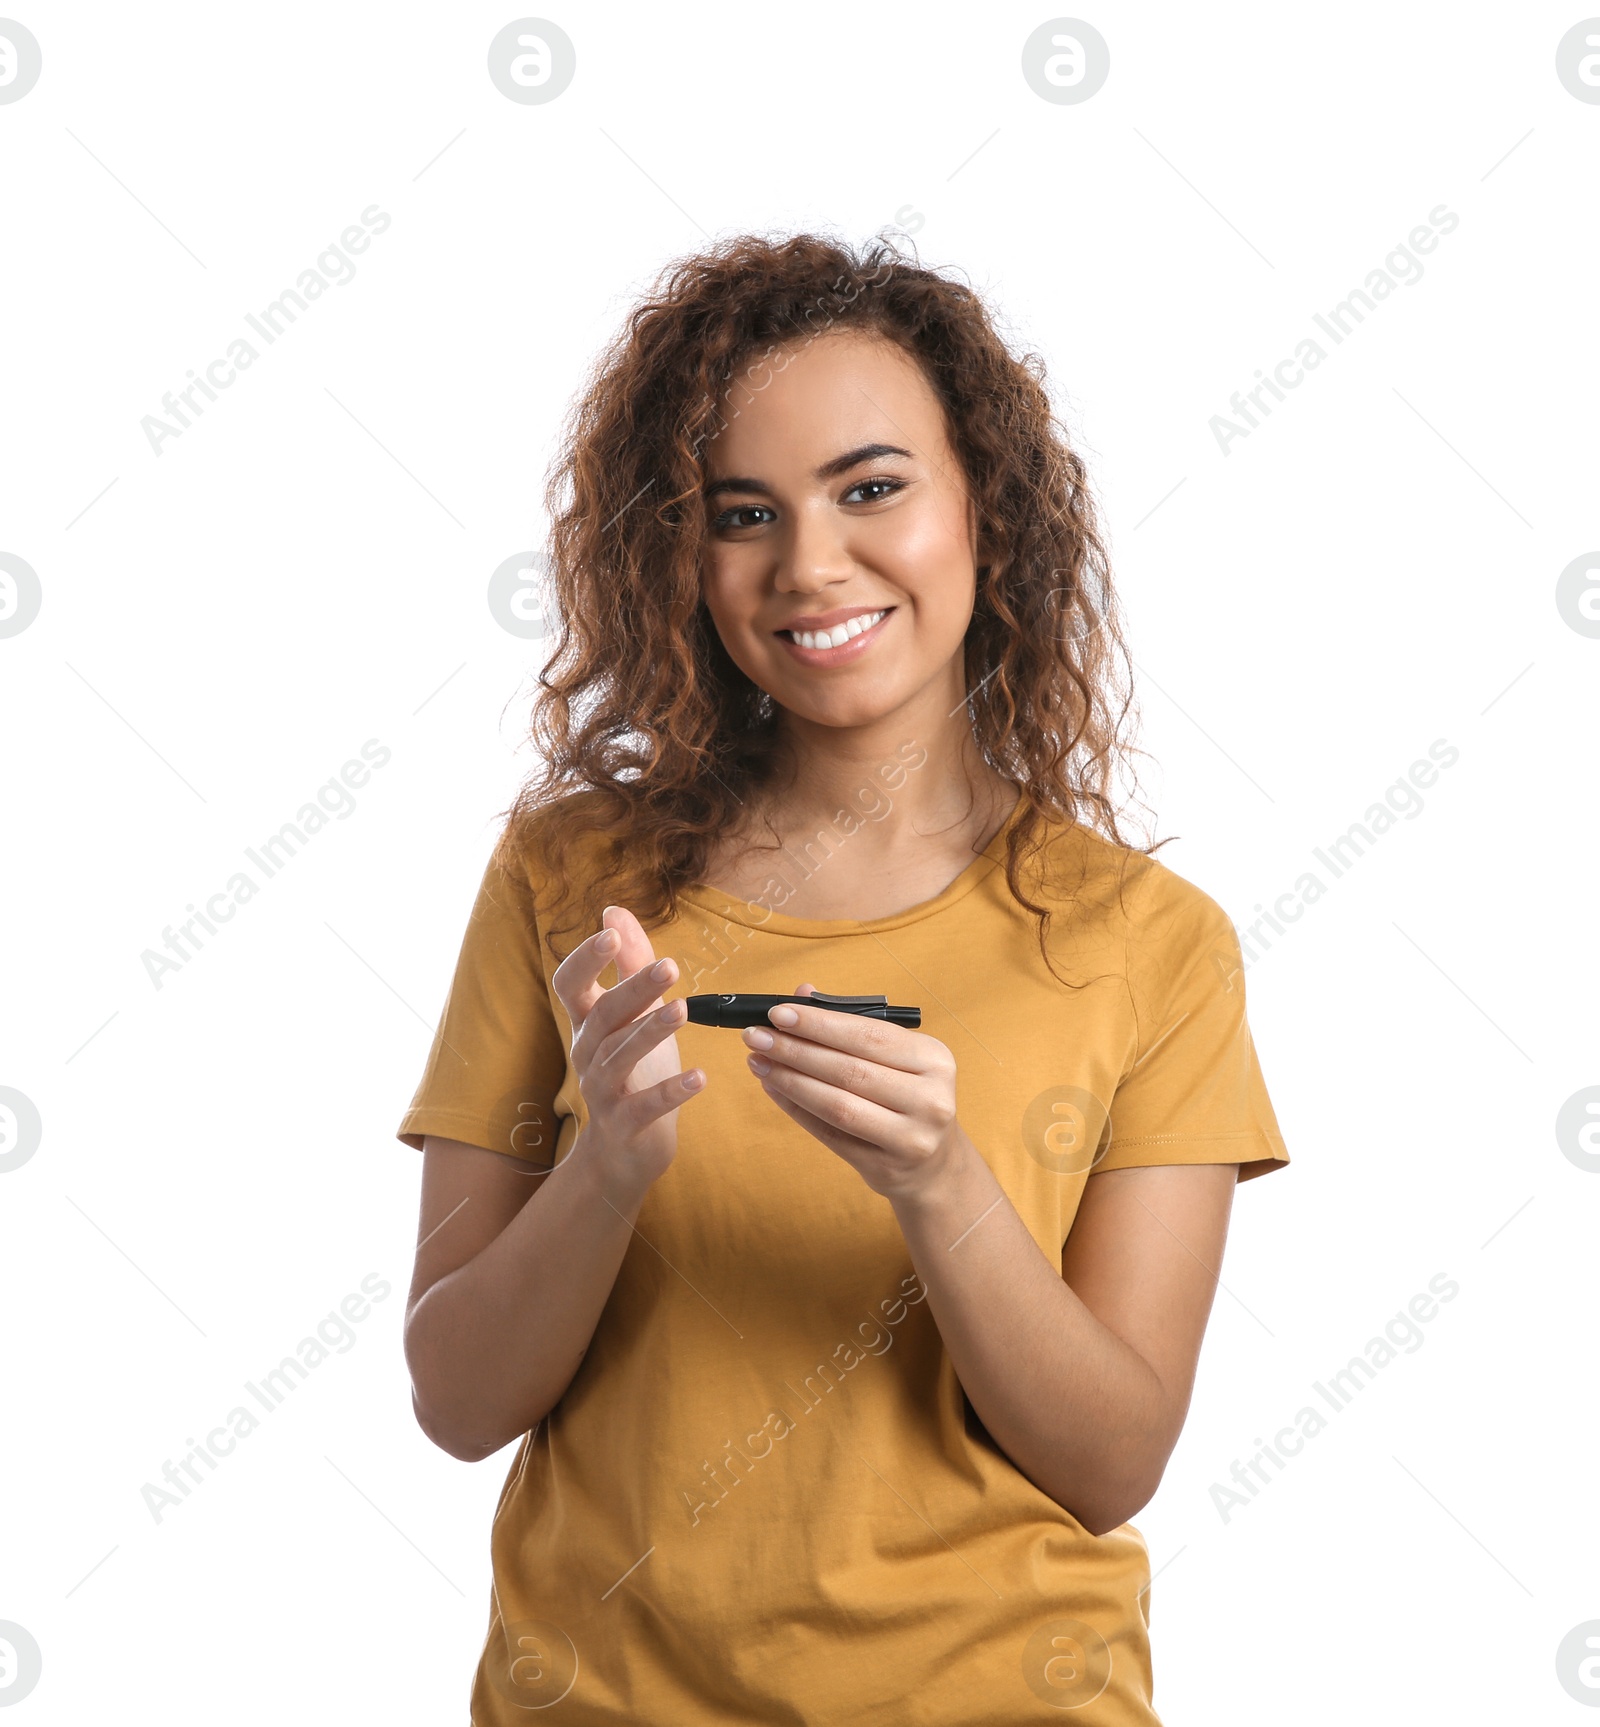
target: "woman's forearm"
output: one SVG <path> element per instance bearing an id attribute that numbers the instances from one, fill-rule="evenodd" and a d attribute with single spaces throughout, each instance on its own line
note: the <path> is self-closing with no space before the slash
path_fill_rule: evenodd
<path id="1" fill-rule="evenodd" d="M 1168 1398 L 1154 1370 L 1134 1349 L 1098 1321 L 1045 1257 L 981 1155 L 963 1134 L 963 1148 L 943 1183 L 922 1193 L 892 1200 L 941 1337 L 970 1403 L 994 1440 L 1024 1474 L 1096 1536 L 1118 1526 L 1148 1501 L 1169 1455 Z"/>
<path id="2" fill-rule="evenodd" d="M 536 1425 L 558 1401 L 578 1369 L 619 1270 L 644 1195 L 621 1194 L 603 1183 L 600 1167 L 581 1135 L 503 1231 L 469 1261 L 431 1286 L 412 1309 L 404 1336 L 418 1422 L 431 1439 L 452 1455 L 471 1462 L 499 1449 Z"/>

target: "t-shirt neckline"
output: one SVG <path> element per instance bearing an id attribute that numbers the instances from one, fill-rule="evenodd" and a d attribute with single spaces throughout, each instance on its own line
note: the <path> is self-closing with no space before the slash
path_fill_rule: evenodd
<path id="1" fill-rule="evenodd" d="M 794 936 L 819 938 L 884 932 L 937 915 L 966 896 L 997 867 L 1003 867 L 1006 837 L 1020 816 L 1027 796 L 1019 792 L 1017 802 L 986 846 L 938 895 L 894 913 L 866 920 L 800 918 L 776 909 L 768 911 L 763 903 L 746 901 L 700 881 L 678 889 L 681 898 L 743 926 Z"/>

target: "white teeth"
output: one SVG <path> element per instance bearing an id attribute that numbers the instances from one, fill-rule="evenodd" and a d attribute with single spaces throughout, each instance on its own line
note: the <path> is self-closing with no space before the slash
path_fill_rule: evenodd
<path id="1" fill-rule="evenodd" d="M 886 609 L 853 618 L 829 631 L 786 632 L 800 645 L 807 648 L 825 648 L 838 646 L 873 626 L 886 615 Z"/>

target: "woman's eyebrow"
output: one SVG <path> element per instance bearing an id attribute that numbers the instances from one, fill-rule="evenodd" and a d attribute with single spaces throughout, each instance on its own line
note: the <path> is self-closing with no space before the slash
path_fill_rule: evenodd
<path id="1" fill-rule="evenodd" d="M 884 443 L 870 443 L 833 458 L 814 469 L 814 478 L 825 481 L 836 477 L 865 462 L 893 456 L 910 458 L 912 452 Z M 708 500 L 726 492 L 750 492 L 771 496 L 771 488 L 757 478 L 731 476 L 709 482 L 702 495 Z"/>

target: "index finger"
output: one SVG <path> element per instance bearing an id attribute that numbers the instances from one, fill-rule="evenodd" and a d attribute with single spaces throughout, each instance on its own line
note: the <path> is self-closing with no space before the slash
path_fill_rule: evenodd
<path id="1" fill-rule="evenodd" d="M 912 1073 L 925 1072 L 937 1041 L 923 1033 L 871 1016 L 794 1003 L 778 1004 L 768 1010 L 768 1019 L 776 1029 L 827 1047 L 857 1055 L 889 1068 Z M 784 1025 L 775 1016 L 788 1011 L 796 1015 L 794 1024 Z"/>
<path id="2" fill-rule="evenodd" d="M 565 1007 L 575 1031 L 605 992 L 598 982 L 599 974 L 618 958 L 622 946 L 620 935 L 615 929 L 607 927 L 586 938 L 555 968 L 550 980 L 552 989 Z M 608 939 L 610 943 L 609 950 L 601 945 Z"/>

